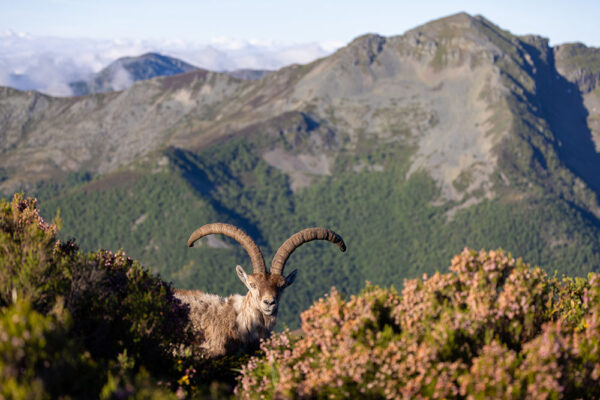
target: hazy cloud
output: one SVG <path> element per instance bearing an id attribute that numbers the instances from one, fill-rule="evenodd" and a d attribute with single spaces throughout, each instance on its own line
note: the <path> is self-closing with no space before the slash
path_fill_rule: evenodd
<path id="1" fill-rule="evenodd" d="M 0 86 L 8 86 L 22 90 L 35 90 L 55 96 L 67 96 L 71 94 L 69 82 L 86 79 L 120 57 L 140 55 L 147 52 L 156 52 L 181 59 L 193 65 L 210 70 L 223 71 L 246 68 L 274 70 L 293 63 L 306 63 L 327 55 L 344 44 L 334 42 L 287 45 L 269 41 L 231 39 L 222 37 L 213 39 L 208 43 L 179 40 L 152 41 L 119 39 L 109 40 L 85 39 L 70 39 L 47 37 L 37 37 L 26 34 L 9 31 L 0 32 Z M 115 76 L 113 87 L 122 89 L 131 85 L 131 78 L 124 70 Z"/>
<path id="2" fill-rule="evenodd" d="M 115 90 L 123 90 L 129 87 L 134 83 L 133 79 L 129 73 L 124 68 L 120 66 L 113 73 L 111 77 L 111 81 L 110 86 Z"/>

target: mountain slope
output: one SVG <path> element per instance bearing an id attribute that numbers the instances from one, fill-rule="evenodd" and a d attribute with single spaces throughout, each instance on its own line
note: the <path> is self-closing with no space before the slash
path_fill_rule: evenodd
<path id="1" fill-rule="evenodd" d="M 20 92 L 7 88 L 0 90 L 0 112 L 2 120 L 6 121 L 0 131 L 0 166 L 15 173 L 3 184 L 11 186 L 42 178 L 46 179 L 66 171 L 88 170 L 94 173 L 104 173 L 112 171 L 164 145 L 179 130 L 187 130 L 190 121 L 189 114 L 192 109 L 195 119 L 210 121 L 213 117 L 211 108 L 221 103 L 237 90 L 240 82 L 225 75 L 199 70 L 158 80 L 148 81 L 135 85 L 127 91 L 93 95 L 75 98 L 53 98 L 34 92 Z"/>
<path id="2" fill-rule="evenodd" d="M 128 90 L 60 100 L 30 92 L 0 91 L 0 187 L 6 194 L 23 187 L 39 194 L 46 217 L 61 209 L 65 234 L 79 237 L 85 249 L 122 247 L 180 286 L 202 288 L 224 294 L 242 289 L 231 269 L 236 263 L 247 264 L 246 256 L 236 243 L 220 238 L 207 239 L 199 249 L 184 248 L 188 233 L 203 223 L 221 221 L 237 224 L 252 234 L 268 257 L 290 234 L 310 225 L 328 226 L 343 235 L 349 252 L 341 255 L 325 243 L 309 243 L 293 254 L 289 268 L 299 268 L 301 275 L 294 292 L 286 295 L 284 321 L 295 327 L 297 312 L 333 285 L 349 293 L 359 290 L 366 278 L 375 283 L 401 285 L 403 279 L 441 269 L 448 258 L 465 247 L 503 248 L 526 257 L 525 261 L 574 275 L 597 269 L 600 264 L 600 233 L 598 129 L 597 50 L 576 44 L 550 48 L 546 39 L 535 36 L 514 36 L 481 17 L 458 14 L 428 23 L 395 37 L 364 35 L 330 56 L 307 65 L 287 67 L 256 80 L 242 81 L 223 74 L 199 70 L 137 83 Z"/>

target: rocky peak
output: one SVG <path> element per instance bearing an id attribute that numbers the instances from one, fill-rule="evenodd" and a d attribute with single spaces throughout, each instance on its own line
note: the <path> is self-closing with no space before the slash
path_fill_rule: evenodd
<path id="1" fill-rule="evenodd" d="M 560 45 L 554 47 L 555 61 L 558 71 L 567 79 L 571 82 L 576 83 L 583 93 L 587 93 L 592 91 L 597 87 L 600 80 L 600 48 L 588 47 L 581 43 L 568 43 Z"/>
<path id="2" fill-rule="evenodd" d="M 353 64 L 356 65 L 362 64 L 369 65 L 373 63 L 377 56 L 377 55 L 381 53 L 386 42 L 386 38 L 376 34 L 367 34 L 356 38 L 347 46 L 346 51 L 352 54 L 354 58 Z"/>

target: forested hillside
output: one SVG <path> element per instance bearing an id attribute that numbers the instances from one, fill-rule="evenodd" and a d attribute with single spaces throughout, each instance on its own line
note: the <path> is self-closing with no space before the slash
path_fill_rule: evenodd
<path id="1" fill-rule="evenodd" d="M 215 221 L 231 223 L 242 228 L 256 240 L 268 261 L 285 239 L 305 227 L 322 226 L 330 228 L 342 235 L 349 249 L 343 254 L 325 243 L 309 243 L 297 250 L 288 263 L 288 270 L 299 268 L 299 278 L 293 288 L 286 292 L 281 315 L 282 321 L 292 328 L 298 327 L 298 314 L 333 285 L 345 293 L 357 293 L 366 280 L 379 285 L 402 287 L 403 279 L 433 273 L 464 247 L 479 248 L 501 247 L 536 265 L 548 266 L 549 271 L 582 276 L 600 266 L 600 245 L 598 241 L 598 226 L 590 222 L 586 215 L 557 197 L 541 194 L 522 199 L 520 192 L 507 190 L 501 199 L 485 200 L 469 208 L 454 210 L 455 204 L 433 205 L 440 193 L 435 183 L 425 172 L 416 173 L 406 180 L 396 178 L 406 173 L 407 163 L 402 163 L 403 149 L 386 149 L 380 161 L 385 167 L 385 171 L 344 171 L 340 162 L 339 172 L 296 194 L 289 189 L 288 178 L 252 153 L 252 148 L 239 139 L 196 153 L 170 149 L 163 154 L 169 161 L 169 168 L 152 174 L 128 171 L 116 173 L 102 180 L 87 182 L 64 194 L 42 203 L 44 215 L 53 216 L 59 208 L 65 232 L 79 232 L 81 245 L 90 250 L 100 248 L 116 249 L 123 248 L 180 288 L 200 288 L 225 295 L 245 290 L 234 271 L 235 264 L 249 266 L 250 259 L 239 244 L 224 237 L 203 240 L 200 248 L 188 249 L 185 242 L 192 231 L 202 224 Z M 93 221 L 103 221 L 102 226 L 111 228 L 101 231 Z"/>

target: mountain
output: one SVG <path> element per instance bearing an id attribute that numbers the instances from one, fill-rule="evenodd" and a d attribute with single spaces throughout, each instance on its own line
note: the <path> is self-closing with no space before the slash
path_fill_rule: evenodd
<path id="1" fill-rule="evenodd" d="M 191 71 L 196 70 L 196 67 L 175 58 L 155 53 L 147 53 L 140 56 L 119 58 L 86 81 L 76 81 L 69 84 L 75 96 L 82 96 L 91 93 L 96 93 L 107 92 L 126 89 L 136 82 L 162 76 L 169 76 Z"/>
<path id="2" fill-rule="evenodd" d="M 7 196 L 20 189 L 38 195 L 46 218 L 60 210 L 64 237 L 77 236 L 84 249 L 121 248 L 181 287 L 194 287 L 224 294 L 243 290 L 233 271 L 234 264 L 249 265 L 242 248 L 224 237 L 210 238 L 193 251 L 184 247 L 188 235 L 201 224 L 217 221 L 237 224 L 254 237 L 268 259 L 285 239 L 306 226 L 326 226 L 344 236 L 349 252 L 341 254 L 328 243 L 310 243 L 295 251 L 288 269 L 299 268 L 299 278 L 283 302 L 283 321 L 297 327 L 297 313 L 335 284 L 343 293 L 357 293 L 367 280 L 376 284 L 400 287 L 404 279 L 445 269 L 448 258 L 465 248 L 503 248 L 547 269 L 580 276 L 600 266 L 600 127 L 599 50 L 576 43 L 550 47 L 545 37 L 513 35 L 484 18 L 461 13 L 426 23 L 399 36 L 363 35 L 331 55 L 308 64 L 290 66 L 253 80 L 239 80 L 227 74 L 200 70 L 138 82 L 127 90 L 72 98 L 54 98 L 32 92 L 0 88 L 0 188 Z"/>

